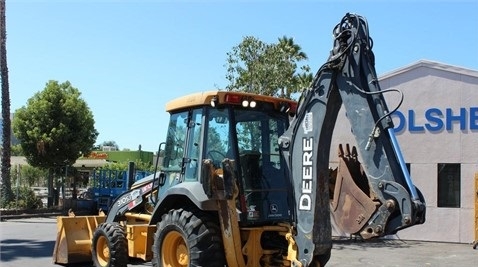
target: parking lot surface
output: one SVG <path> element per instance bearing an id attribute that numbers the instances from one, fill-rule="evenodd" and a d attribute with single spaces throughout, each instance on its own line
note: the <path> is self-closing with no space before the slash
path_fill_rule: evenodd
<path id="1" fill-rule="evenodd" d="M 441 243 L 398 240 L 378 240 L 370 242 L 353 241 L 354 240 L 335 240 L 331 258 L 326 267 L 338 266 L 390 267 L 478 267 L 478 250 L 474 250 L 470 244 Z M 0 267 L 34 266 L 44 267 L 57 266 L 52 261 L 52 255 L 56 237 L 56 220 L 53 216 L 48 218 L 32 218 L 9 220 L 0 222 Z M 140 261 L 131 263 L 127 266 L 152 266 L 150 262 L 146 263 Z M 77 267 L 92 267 L 91 263 L 73 265 Z"/>

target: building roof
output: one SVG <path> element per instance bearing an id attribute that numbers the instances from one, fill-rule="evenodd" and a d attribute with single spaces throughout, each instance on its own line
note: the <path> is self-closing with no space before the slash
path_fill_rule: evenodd
<path id="1" fill-rule="evenodd" d="M 80 168 L 82 167 L 87 168 L 94 168 L 101 167 L 108 163 L 106 159 L 77 159 L 75 163 L 74 162 L 73 167 Z"/>
<path id="2" fill-rule="evenodd" d="M 438 70 L 455 73 L 460 75 L 464 75 L 473 77 L 478 78 L 478 71 L 461 67 L 445 64 L 438 62 L 423 59 L 411 64 L 397 69 L 380 76 L 379 80 L 385 79 L 407 72 L 412 71 L 415 69 L 425 67 L 423 68 L 428 68 Z"/>

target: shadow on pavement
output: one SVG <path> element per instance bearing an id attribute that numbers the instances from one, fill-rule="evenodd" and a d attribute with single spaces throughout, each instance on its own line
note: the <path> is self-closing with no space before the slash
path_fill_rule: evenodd
<path id="1" fill-rule="evenodd" d="M 53 260 L 52 256 L 55 243 L 55 241 L 41 241 L 29 239 L 8 239 L 0 241 L 0 262 L 13 262 L 21 258 L 52 258 L 52 264 L 53 266 Z M 85 262 L 79 263 L 64 265 L 60 264 L 56 266 L 81 267 L 94 267 L 93 262 Z M 144 266 L 145 262 L 141 260 L 137 259 L 130 259 L 128 266 Z"/>
<path id="2" fill-rule="evenodd" d="M 50 257 L 52 256 L 55 241 L 42 241 L 26 239 L 8 239 L 0 241 L 0 261 L 5 262 L 16 260 L 17 258 Z"/>
<path id="3" fill-rule="evenodd" d="M 128 264 L 128 266 L 150 266 L 151 263 L 147 263 L 139 259 L 136 259 L 130 258 Z M 64 265 L 62 264 L 56 266 L 80 267 L 94 267 L 93 263 L 91 262 L 85 262 L 81 263 L 76 263 Z M 147 264 L 149 265 L 144 265 Z"/>
<path id="4" fill-rule="evenodd" d="M 414 247 L 424 245 L 419 242 L 412 241 L 408 241 L 396 239 L 376 239 L 372 240 L 352 239 L 333 239 L 333 250 L 341 250 L 345 249 L 352 250 L 364 250 L 367 248 L 378 248 L 385 249 L 383 248 L 396 249 L 402 249 L 409 248 L 413 245 Z"/>

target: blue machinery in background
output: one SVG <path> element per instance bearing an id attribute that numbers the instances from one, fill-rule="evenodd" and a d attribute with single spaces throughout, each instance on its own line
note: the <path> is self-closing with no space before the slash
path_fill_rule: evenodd
<path id="1" fill-rule="evenodd" d="M 146 171 L 139 171 L 134 169 L 134 163 L 130 163 L 127 170 L 94 170 L 91 179 L 92 179 L 93 187 L 92 186 L 93 199 L 97 204 L 97 208 L 107 212 L 111 203 L 121 194 L 129 189 L 134 182 L 143 178 L 153 173 L 152 172 Z"/>

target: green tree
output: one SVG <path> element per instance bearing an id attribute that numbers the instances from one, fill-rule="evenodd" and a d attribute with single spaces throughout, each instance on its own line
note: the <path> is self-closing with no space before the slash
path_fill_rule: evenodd
<path id="1" fill-rule="evenodd" d="M 21 144 L 15 144 L 17 145 L 12 145 L 11 148 L 11 156 L 23 156 L 24 154 L 21 147 Z"/>
<path id="2" fill-rule="evenodd" d="M 2 207 L 12 200 L 14 196 L 11 186 L 11 175 L 10 177 L 11 159 L 11 131 L 9 87 L 6 48 L 6 16 L 5 9 L 6 7 L 5 0 L 0 0 L 0 70 L 2 98 L 2 141 L 1 164 L 1 178 L 0 185 L 1 183 L 0 194 L 0 204 Z"/>
<path id="3" fill-rule="evenodd" d="M 28 165 L 15 165 L 11 170 L 11 174 L 12 184 L 15 186 L 44 186 L 48 174 L 46 170 L 35 167 Z"/>
<path id="4" fill-rule="evenodd" d="M 53 176 L 54 170 L 64 166 L 70 166 L 82 155 L 89 154 L 96 140 L 98 133 L 94 126 L 94 120 L 93 115 L 84 100 L 80 97 L 81 93 L 67 81 L 61 84 L 56 81 L 49 81 L 43 91 L 36 93 L 33 97 L 28 100 L 27 105 L 17 110 L 13 122 L 13 127 L 14 133 L 20 142 L 22 149 L 29 164 L 35 167 L 49 170 L 48 185 L 49 190 L 48 207 L 53 203 Z"/>
<path id="5" fill-rule="evenodd" d="M 115 151 L 119 151 L 119 147 L 117 143 L 115 141 L 111 140 L 109 141 L 104 141 L 100 146 L 101 150 L 104 150 L 104 147 L 110 147 L 114 148 Z"/>
<path id="6" fill-rule="evenodd" d="M 23 165 L 25 166 L 21 166 L 20 173 L 22 181 L 26 181 L 28 186 L 42 186 L 48 175 L 47 171 L 44 169 L 39 168 L 28 165 Z"/>
<path id="7" fill-rule="evenodd" d="M 230 83 L 225 88 L 230 91 L 236 90 L 280 97 L 291 98 L 293 93 L 296 93 L 309 86 L 312 79 L 309 66 L 301 63 L 308 59 L 306 54 L 294 40 L 285 36 L 278 39 L 277 43 L 268 44 L 252 36 L 246 36 L 240 44 L 233 47 L 231 51 L 227 53 L 227 61 L 226 65 L 227 69 L 226 77 Z"/>

